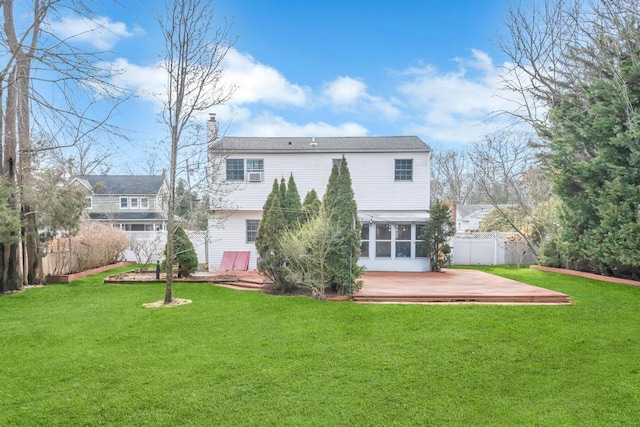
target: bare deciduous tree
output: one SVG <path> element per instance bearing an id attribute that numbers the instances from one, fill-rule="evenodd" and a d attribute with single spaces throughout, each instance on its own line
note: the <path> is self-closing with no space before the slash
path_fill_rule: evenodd
<path id="1" fill-rule="evenodd" d="M 176 202 L 175 193 L 180 152 L 192 146 L 195 142 L 187 138 L 202 113 L 227 101 L 233 93 L 233 87 L 225 86 L 222 80 L 224 69 L 222 62 L 232 45 L 231 26 L 227 23 L 218 25 L 214 20 L 214 9 L 212 0 L 166 0 L 165 5 L 165 15 L 158 18 L 164 41 L 164 55 L 163 66 L 166 70 L 168 82 L 164 94 L 162 119 L 170 134 L 170 157 L 168 178 L 169 190 L 167 207 L 168 229 L 166 254 L 167 258 L 167 276 L 164 302 L 167 304 L 173 302 L 173 262 L 174 258 L 173 235 L 176 229 L 175 216 Z"/>
<path id="2" fill-rule="evenodd" d="M 434 154 L 432 161 L 432 181 L 431 190 L 432 200 L 446 200 L 461 204 L 474 203 L 478 201 L 477 194 L 475 194 L 475 171 L 468 153 L 463 151 L 455 151 L 450 150 Z"/>
<path id="3" fill-rule="evenodd" d="M 73 38 L 60 40 L 48 24 L 67 11 L 91 19 L 92 13 L 82 1 L 34 0 L 18 4 L 16 11 L 13 0 L 3 0 L 0 4 L 2 21 L 0 42 L 7 53 L 0 67 L 0 132 L 2 148 L 0 173 L 6 177 L 9 184 L 17 188 L 9 202 L 11 208 L 20 213 L 22 226 L 17 243 L 0 245 L 0 291 L 19 289 L 23 284 L 40 282 L 43 278 L 36 217 L 31 201 L 27 196 L 33 185 L 33 153 L 40 149 L 33 144 L 32 132 L 35 128 L 39 134 L 54 135 L 58 145 L 71 146 L 98 130 L 115 131 L 107 122 L 122 92 L 107 82 L 112 70 L 99 68 L 99 56 L 74 47 Z M 101 117 L 90 114 L 97 102 L 108 107 Z M 103 96 L 93 97 L 97 90 Z"/>
<path id="4" fill-rule="evenodd" d="M 476 182 L 482 190 L 486 197 L 507 223 L 517 232 L 522 235 L 533 254 L 538 254 L 534 242 L 542 242 L 544 226 L 533 223 L 533 236 L 521 229 L 521 225 L 513 220 L 513 215 L 501 206 L 508 204 L 522 216 L 534 218 L 534 211 L 540 203 L 547 201 L 551 198 L 551 189 L 536 155 L 538 151 L 533 145 L 531 135 L 508 133 L 499 133 L 486 136 L 484 141 L 474 143 L 471 156 L 476 172 Z"/>

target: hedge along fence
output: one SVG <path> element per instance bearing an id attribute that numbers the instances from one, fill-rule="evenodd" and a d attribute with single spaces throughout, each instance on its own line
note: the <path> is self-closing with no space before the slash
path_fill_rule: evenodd
<path id="1" fill-rule="evenodd" d="M 128 236 L 122 231 L 106 224 L 86 222 L 82 224 L 78 235 L 71 237 L 63 237 L 55 239 L 49 243 L 46 255 L 43 260 L 43 267 L 45 275 L 55 275 L 70 274 L 113 264 L 122 260 L 122 254 L 128 245 Z"/>

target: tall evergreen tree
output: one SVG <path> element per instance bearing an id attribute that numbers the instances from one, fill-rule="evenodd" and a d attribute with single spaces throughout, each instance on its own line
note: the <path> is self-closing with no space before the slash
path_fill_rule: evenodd
<path id="1" fill-rule="evenodd" d="M 302 221 L 303 217 L 302 206 L 299 193 L 298 194 L 297 186 L 294 179 L 293 174 L 291 174 L 288 181 L 285 198 L 283 202 L 283 212 L 287 221 L 289 228 L 294 229 L 298 227 Z"/>
<path id="2" fill-rule="evenodd" d="M 565 265 L 571 268 L 596 271 L 606 274 L 631 274 L 640 278 L 639 238 L 640 220 L 638 209 L 640 205 L 640 126 L 637 119 L 640 115 L 640 67 L 637 62 L 623 55 L 616 59 L 609 70 L 604 70 L 599 78 L 586 81 L 564 94 L 559 103 L 550 113 L 553 135 L 549 148 L 550 177 L 556 193 L 562 202 L 560 215 L 561 231 L 555 244 Z"/>
<path id="3" fill-rule="evenodd" d="M 311 189 L 306 195 L 302 205 L 303 217 L 303 221 L 310 219 L 318 215 L 320 211 L 321 206 L 321 202 L 319 198 L 315 189 Z"/>
<path id="4" fill-rule="evenodd" d="M 281 208 L 284 209 L 284 204 L 286 199 L 287 191 L 286 181 L 284 177 L 282 177 L 280 181 L 278 197 L 280 202 Z"/>
<path id="5" fill-rule="evenodd" d="M 278 180 L 276 179 L 275 178 L 272 187 L 272 189 L 265 202 L 263 206 L 263 215 L 268 210 L 271 205 L 273 197 L 277 195 L 279 195 L 279 187 Z"/>
<path id="6" fill-rule="evenodd" d="M 424 249 L 426 253 L 422 254 L 430 257 L 431 271 L 439 272 L 450 260 L 451 249 L 447 240 L 455 234 L 455 228 L 450 209 L 448 205 L 441 201 L 437 201 L 431 206 L 430 213 L 430 218 L 426 222 L 420 239 L 424 241 Z"/>
<path id="7" fill-rule="evenodd" d="M 341 293 L 350 293 L 357 292 L 363 283 L 358 279 L 364 271 L 363 267 L 358 266 L 357 262 L 359 258 L 361 241 L 360 236 L 361 224 L 359 220 L 350 174 L 346 158 L 343 156 L 339 169 L 335 163 L 323 199 L 323 207 L 327 212 L 333 225 L 342 231 L 342 243 L 329 254 L 328 258 L 332 270 L 330 275 L 333 289 Z"/>
<path id="8" fill-rule="evenodd" d="M 290 289 L 291 285 L 285 280 L 284 265 L 284 257 L 281 250 L 280 241 L 280 237 L 287 228 L 286 220 L 284 216 L 279 198 L 279 188 L 278 191 L 272 192 L 268 198 L 269 205 L 263 211 L 262 218 L 259 224 L 255 241 L 256 249 L 260 257 L 260 261 L 257 268 L 264 273 L 272 281 L 276 288 L 282 291 L 286 291 Z"/>
<path id="9" fill-rule="evenodd" d="M 326 212 L 331 212 L 337 203 L 339 186 L 338 180 L 339 178 L 339 166 L 334 163 L 331 172 L 324 195 L 323 196 L 322 203 L 323 207 L 328 211 Z"/>

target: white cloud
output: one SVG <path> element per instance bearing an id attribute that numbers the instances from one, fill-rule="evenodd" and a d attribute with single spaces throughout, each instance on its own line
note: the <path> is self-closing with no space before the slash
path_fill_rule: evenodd
<path id="1" fill-rule="evenodd" d="M 353 105 L 362 99 L 367 97 L 366 89 L 366 85 L 360 81 L 347 76 L 348 77 L 339 77 L 326 85 L 324 92 L 331 102 L 337 105 L 348 106 Z"/>
<path id="2" fill-rule="evenodd" d="M 244 136 L 352 136 L 361 136 L 369 134 L 367 129 L 360 124 L 350 121 L 335 125 L 328 124 L 322 121 L 318 121 L 310 123 L 298 124 L 289 122 L 282 117 L 266 112 L 256 117 L 249 118 L 234 134 Z"/>
<path id="3" fill-rule="evenodd" d="M 158 64 L 147 66 L 141 66 L 131 63 L 126 58 L 119 58 L 113 61 L 101 63 L 101 67 L 109 67 L 113 72 L 113 76 L 110 81 L 115 85 L 132 91 L 140 98 L 157 101 L 158 97 L 162 96 L 167 80 L 166 71 Z"/>
<path id="4" fill-rule="evenodd" d="M 124 22 L 113 22 L 107 17 L 102 16 L 91 19 L 79 16 L 67 16 L 58 21 L 54 21 L 49 23 L 52 30 L 60 39 L 71 39 L 77 42 L 86 43 L 91 45 L 98 49 L 105 50 L 113 48 L 120 39 L 133 37 L 143 32 L 141 28 L 135 27 L 130 30 Z"/>
<path id="5" fill-rule="evenodd" d="M 360 115 L 364 114 L 377 117 L 381 116 L 386 119 L 393 120 L 397 119 L 400 115 L 400 110 L 389 101 L 379 97 L 371 95 L 367 92 L 367 85 L 363 82 L 348 76 L 339 77 L 325 85 L 323 93 L 328 102 L 340 111 L 346 111 Z"/>
<path id="6" fill-rule="evenodd" d="M 459 67 L 454 71 L 441 73 L 431 64 L 419 68 L 415 67 L 403 71 L 400 75 L 410 77 L 398 89 L 413 113 L 412 123 L 407 125 L 406 129 L 422 135 L 427 135 L 429 139 L 445 142 L 463 143 L 478 140 L 484 135 L 506 126 L 505 119 L 491 119 L 496 113 L 508 110 L 512 104 L 504 98 L 508 95 L 501 90 L 500 68 L 494 65 L 490 55 L 474 49 L 470 58 L 456 59 Z"/>
<path id="7" fill-rule="evenodd" d="M 275 106 L 284 105 L 303 106 L 307 104 L 309 90 L 299 85 L 290 83 L 279 71 L 272 67 L 263 64 L 257 61 L 250 55 L 239 52 L 231 48 L 225 59 L 226 70 L 225 79 L 229 82 L 237 85 L 237 89 L 230 103 L 237 104 L 262 103 Z"/>

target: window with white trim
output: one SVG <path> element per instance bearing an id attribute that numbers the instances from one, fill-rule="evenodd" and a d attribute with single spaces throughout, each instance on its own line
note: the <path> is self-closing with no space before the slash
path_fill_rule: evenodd
<path id="1" fill-rule="evenodd" d="M 262 182 L 264 179 L 264 159 L 246 159 L 247 181 L 252 182 Z"/>
<path id="2" fill-rule="evenodd" d="M 411 224 L 396 224 L 395 227 L 396 234 L 395 243 L 395 257 L 404 257 L 411 258 Z"/>
<path id="3" fill-rule="evenodd" d="M 131 197 L 130 200 L 130 208 L 133 209 L 138 209 L 139 207 L 139 201 L 138 197 Z"/>
<path id="4" fill-rule="evenodd" d="M 90 197 L 85 197 L 85 205 L 86 209 L 92 209 L 92 197 L 88 196 Z"/>
<path id="5" fill-rule="evenodd" d="M 336 158 L 332 159 L 332 166 L 334 165 L 339 168 L 341 166 L 342 162 L 342 158 Z"/>
<path id="6" fill-rule="evenodd" d="M 128 202 L 128 198 L 126 197 L 121 197 L 120 200 L 120 208 L 123 209 L 128 209 L 129 205 Z"/>
<path id="7" fill-rule="evenodd" d="M 395 159 L 395 181 L 412 181 L 413 173 L 413 159 Z"/>
<path id="8" fill-rule="evenodd" d="M 264 172 L 264 160 L 262 159 L 247 159 L 246 162 L 247 172 Z"/>
<path id="9" fill-rule="evenodd" d="M 255 241 L 259 225 L 260 220 L 246 220 L 246 242 L 249 243 L 254 243 Z"/>
<path id="10" fill-rule="evenodd" d="M 424 230 L 424 224 L 416 224 L 415 229 L 416 234 L 415 235 L 415 248 L 414 252 L 416 258 L 421 257 L 428 257 L 424 254 L 425 246 L 425 242 L 420 238 Z"/>
<path id="11" fill-rule="evenodd" d="M 244 159 L 226 159 L 226 181 L 244 181 Z"/>
<path id="12" fill-rule="evenodd" d="M 376 257 L 381 258 L 386 258 L 391 257 L 391 224 L 387 223 L 380 224 L 376 224 Z"/>
<path id="13" fill-rule="evenodd" d="M 361 232 L 361 250 L 360 257 L 369 257 L 369 245 L 370 227 L 368 223 L 364 224 L 363 224 Z"/>
<path id="14" fill-rule="evenodd" d="M 140 208 L 144 209 L 148 209 L 149 205 L 149 202 L 147 197 L 141 197 L 140 200 Z"/>

